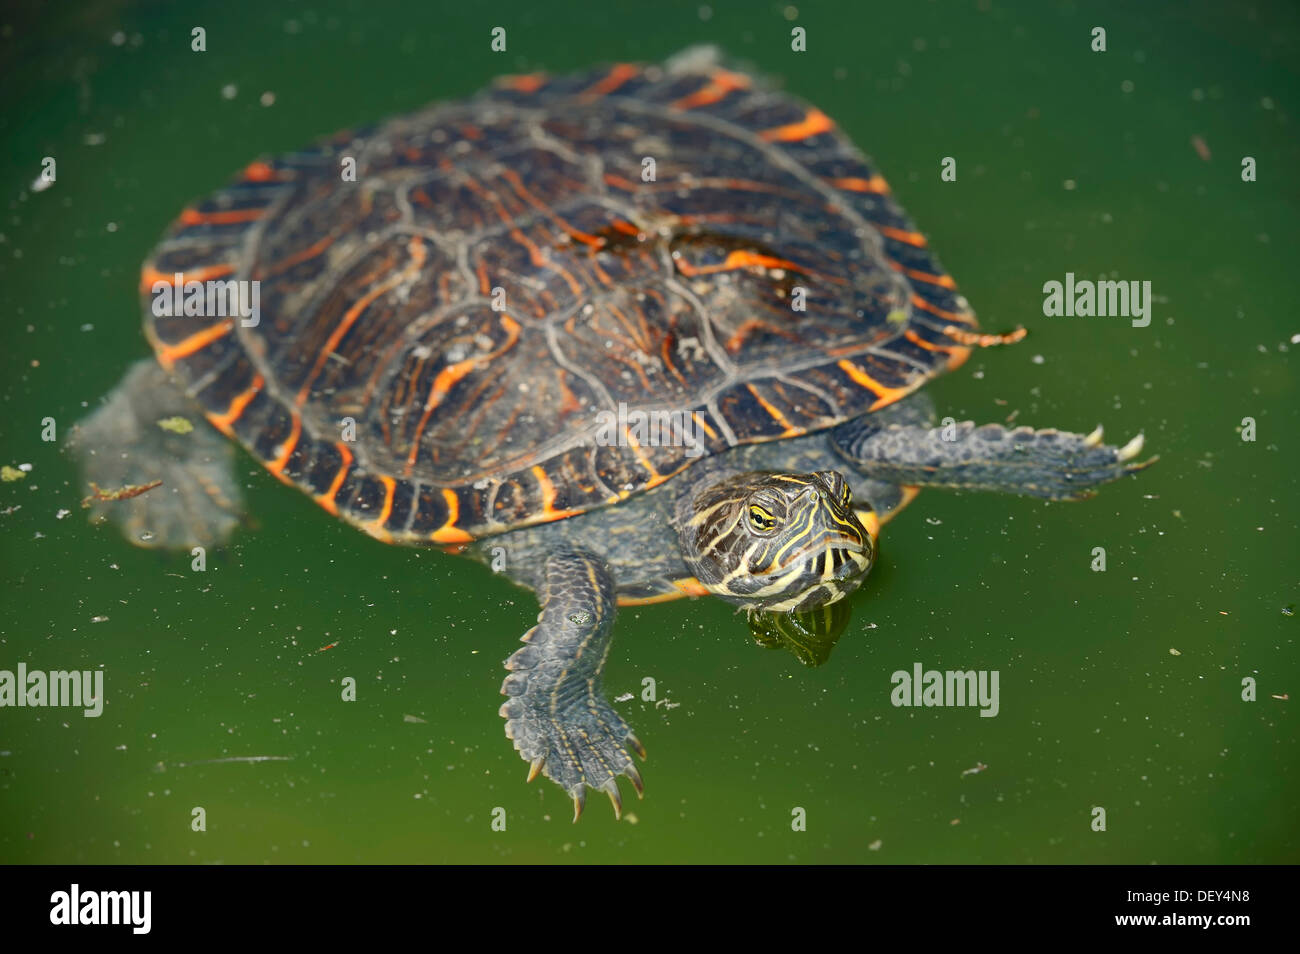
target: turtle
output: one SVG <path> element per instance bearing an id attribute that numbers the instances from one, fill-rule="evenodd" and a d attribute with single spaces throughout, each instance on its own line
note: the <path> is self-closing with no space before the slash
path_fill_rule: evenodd
<path id="1" fill-rule="evenodd" d="M 1141 434 L 1118 448 L 1091 434 L 936 419 L 934 406 L 918 389 L 980 348 L 1019 341 L 1025 330 L 989 335 L 873 164 L 827 114 L 705 48 L 692 48 L 660 64 L 619 64 L 573 73 L 506 76 L 479 94 L 323 140 L 303 151 L 253 160 L 229 185 L 184 209 L 142 266 L 144 332 L 153 350 L 75 430 L 73 443 L 87 481 L 136 489 L 99 505 L 136 545 L 182 549 L 225 542 L 242 522 L 235 444 L 324 509 L 386 544 L 436 547 L 475 558 L 536 594 L 541 612 L 507 662 L 499 715 L 532 780 L 542 773 L 572 797 L 576 822 L 589 790 L 606 792 L 619 815 L 621 777 L 641 795 L 644 747 L 601 688 L 617 607 L 712 594 L 750 613 L 799 614 L 842 601 L 861 585 L 877 559 L 880 527 L 925 486 L 1075 500 L 1140 468 Z"/>

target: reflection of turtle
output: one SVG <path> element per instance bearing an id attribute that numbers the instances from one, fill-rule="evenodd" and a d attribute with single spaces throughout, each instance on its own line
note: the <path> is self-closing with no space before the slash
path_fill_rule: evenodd
<path id="1" fill-rule="evenodd" d="M 106 487 L 163 479 L 160 489 L 105 506 L 138 542 L 170 547 L 219 542 L 237 525 L 238 496 L 229 445 L 210 431 L 163 430 L 158 420 L 200 415 L 326 509 L 388 544 L 437 545 L 479 556 L 538 594 L 543 612 L 507 665 L 502 716 L 520 754 L 583 805 L 587 785 L 607 792 L 619 808 L 617 775 L 642 785 L 628 751 L 642 748 L 600 689 L 616 606 L 712 593 L 750 610 L 805 611 L 854 591 L 873 564 L 876 526 L 922 484 L 1071 498 L 1133 469 L 1138 440 L 1119 450 L 1073 434 L 996 427 L 933 429 L 928 404 L 902 398 L 979 347 L 1008 339 L 978 334 L 972 314 L 880 177 L 826 115 L 692 50 L 663 67 L 617 66 L 585 75 L 510 77 L 476 99 L 437 107 L 291 155 L 253 163 L 234 184 L 186 209 L 145 266 L 146 332 L 158 360 L 138 366 L 79 431 L 85 476 Z M 189 282 L 258 282 L 260 316 L 224 317 Z"/>
<path id="2" fill-rule="evenodd" d="M 752 611 L 747 615 L 751 634 L 759 645 L 772 649 L 786 648 L 805 666 L 816 667 L 825 663 L 847 626 L 851 614 L 846 600 L 835 600 L 802 612 L 774 613 L 761 610 Z"/>

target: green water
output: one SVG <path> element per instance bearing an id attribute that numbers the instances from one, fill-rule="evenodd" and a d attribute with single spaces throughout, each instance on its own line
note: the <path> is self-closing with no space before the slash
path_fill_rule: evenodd
<path id="1" fill-rule="evenodd" d="M 32 466 L 23 480 L 0 483 L 0 669 L 104 669 L 103 717 L 62 709 L 0 708 L 0 862 L 838 861 L 919 862 L 1295 862 L 1300 855 L 1295 717 L 1300 590 L 1295 299 L 1300 14 L 1292 2 L 1094 4 L 1045 2 L 782 4 L 676 4 L 439 3 L 19 5 L 0 15 L 0 234 L 0 464 Z M 132 549 L 111 529 L 88 526 L 72 461 L 40 435 L 46 416 L 63 432 L 146 351 L 134 292 L 141 260 L 177 211 L 255 157 L 437 99 L 469 94 L 500 73 L 660 58 L 697 42 L 716 42 L 830 113 L 877 162 L 990 329 L 1030 328 L 1026 343 L 983 353 L 930 389 L 947 414 L 1146 437 L 1157 466 L 1078 505 L 926 492 L 885 531 L 882 560 L 854 602 L 851 626 L 825 666 L 807 670 L 789 653 L 756 647 L 741 619 L 719 601 L 686 601 L 622 613 L 605 684 L 613 696 L 656 680 L 658 700 L 619 704 L 649 749 L 646 797 L 619 823 L 598 795 L 577 827 L 562 792 L 542 780 L 530 786 L 497 716 L 503 660 L 537 613 L 533 597 L 467 560 L 382 545 L 344 526 L 240 456 L 255 527 L 194 574 L 187 558 Z M 1149 328 L 1112 318 L 1044 318 L 1041 287 L 1065 274 L 1151 281 L 1156 303 Z M 927 668 L 998 670 L 1001 710 L 892 707 L 890 674 L 919 662 Z M 32 195 L 42 156 L 57 158 L 57 184 Z M 489 30 L 507 27 L 508 53 L 489 52 Z M 789 50 L 793 25 L 806 27 L 809 53 Z M 191 27 L 206 27 L 207 53 L 189 51 Z M 356 678 L 358 701 L 340 701 L 340 679 Z M 1089 50 L 1092 27 L 1107 29 L 1107 52 Z M 1242 182 L 1241 157 L 1257 159 L 1258 181 Z M 957 159 L 957 181 L 940 181 L 942 157 Z M 1106 548 L 1107 572 L 1091 571 L 1094 547 Z M 1257 679 L 1257 701 L 1242 701 L 1243 678 Z M 206 810 L 207 831 L 190 830 L 194 807 Z M 1095 806 L 1106 809 L 1106 831 L 1091 830 Z"/>

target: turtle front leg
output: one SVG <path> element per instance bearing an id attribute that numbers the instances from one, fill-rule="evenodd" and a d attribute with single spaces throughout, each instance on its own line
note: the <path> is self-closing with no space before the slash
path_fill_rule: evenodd
<path id="1" fill-rule="evenodd" d="M 616 608 L 612 575 L 605 561 L 582 551 L 568 551 L 547 556 L 539 598 L 543 607 L 536 625 L 521 638 L 527 644 L 504 663 L 510 674 L 502 684 L 502 693 L 510 698 L 499 709 L 506 721 L 506 734 L 525 761 L 530 762 L 529 782 L 540 772 L 557 783 L 573 798 L 576 823 L 585 804 L 586 786 L 608 793 L 617 818 L 622 813 L 617 778 L 626 775 L 641 795 L 643 783 L 627 749 L 632 748 L 644 760 L 645 750 L 625 722 L 602 695 L 601 676 L 610 644 Z"/>
<path id="2" fill-rule="evenodd" d="M 131 486 L 158 485 L 134 497 L 95 503 L 92 520 L 110 518 L 117 523 L 126 539 L 137 546 L 176 549 L 222 544 L 241 521 L 241 496 L 234 469 L 234 446 L 209 426 L 196 403 L 180 390 L 152 358 L 137 362 L 101 406 L 71 429 L 68 444 L 80 465 L 84 481 L 105 493 Z"/>
<path id="3" fill-rule="evenodd" d="M 878 425 L 870 416 L 849 421 L 833 432 L 832 444 L 838 453 L 868 477 L 897 484 L 1002 492 L 1064 500 L 1091 497 L 1096 487 L 1142 469 L 1157 460 L 1134 461 L 1145 443 L 1141 433 L 1119 448 L 1103 443 L 1101 426 L 1087 436 L 1049 429 L 1036 430 L 1026 427 L 1010 429 L 997 425 L 977 426 L 971 422 L 933 428 L 911 425 Z"/>

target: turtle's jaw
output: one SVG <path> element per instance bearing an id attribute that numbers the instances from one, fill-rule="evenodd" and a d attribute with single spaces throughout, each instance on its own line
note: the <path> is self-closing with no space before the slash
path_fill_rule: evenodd
<path id="1" fill-rule="evenodd" d="M 791 585 L 783 585 L 779 578 L 764 589 L 776 591 L 770 595 L 762 591 L 755 592 L 744 605 L 752 611 L 779 612 L 805 612 L 820 606 L 836 603 L 856 590 L 865 579 L 873 564 L 873 553 L 868 547 L 844 537 L 840 540 L 826 545 L 821 553 L 805 556 L 798 581 Z"/>
<path id="2" fill-rule="evenodd" d="M 693 513 L 678 526 L 683 554 L 701 584 L 718 597 L 752 611 L 801 612 L 838 601 L 861 585 L 875 560 L 874 536 L 852 507 L 852 498 L 842 477 L 833 471 L 813 474 L 754 473 L 741 475 L 707 488 L 695 496 Z"/>

